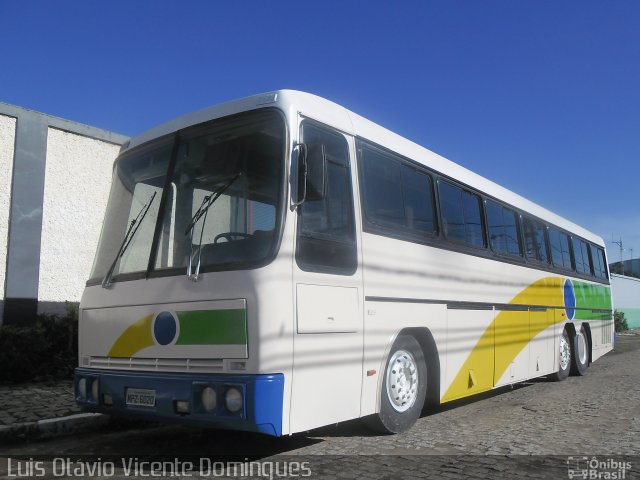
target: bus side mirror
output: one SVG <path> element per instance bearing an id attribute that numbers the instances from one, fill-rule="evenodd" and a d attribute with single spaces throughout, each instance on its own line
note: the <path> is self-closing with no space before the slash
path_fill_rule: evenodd
<path id="1" fill-rule="evenodd" d="M 309 144 L 301 143 L 295 145 L 296 149 L 297 177 L 297 198 L 294 205 L 300 205 L 306 201 L 315 201 L 323 199 L 326 193 L 327 160 L 324 144 L 316 143 Z"/>
<path id="2" fill-rule="evenodd" d="M 327 158 L 324 144 L 318 143 L 307 144 L 306 167 L 306 193 L 305 200 L 310 201 L 322 200 L 326 194 Z"/>

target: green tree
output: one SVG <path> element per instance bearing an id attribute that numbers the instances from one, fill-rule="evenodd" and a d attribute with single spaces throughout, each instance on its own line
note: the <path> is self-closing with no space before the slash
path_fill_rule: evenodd
<path id="1" fill-rule="evenodd" d="M 615 331 L 618 332 L 625 331 L 629 329 L 627 321 L 624 312 L 623 312 L 616 310 L 614 311 Z"/>

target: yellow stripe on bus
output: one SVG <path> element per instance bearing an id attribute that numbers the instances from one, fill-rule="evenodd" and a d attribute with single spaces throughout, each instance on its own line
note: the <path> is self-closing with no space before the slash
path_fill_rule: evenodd
<path id="1" fill-rule="evenodd" d="M 132 357 L 135 353 L 144 348 L 154 345 L 151 327 L 154 315 L 149 315 L 142 318 L 135 323 L 131 325 L 121 334 L 112 347 L 108 354 L 109 357 L 127 358 Z"/>
<path id="2" fill-rule="evenodd" d="M 493 321 L 485 331 L 476 344 L 443 397 L 442 403 L 485 391 L 490 390 L 506 371 L 509 366 L 532 339 L 556 322 L 554 309 L 550 309 L 545 312 L 515 311 L 502 311 L 496 315 Z M 510 305 L 564 306 L 563 290 L 563 278 L 555 277 L 546 277 L 532 284 L 511 300 Z"/>

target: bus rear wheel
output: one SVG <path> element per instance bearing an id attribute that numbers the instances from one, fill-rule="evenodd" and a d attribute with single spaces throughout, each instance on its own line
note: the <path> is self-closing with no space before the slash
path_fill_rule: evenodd
<path id="1" fill-rule="evenodd" d="M 551 375 L 551 379 L 555 381 L 561 381 L 566 379 L 569 375 L 571 368 L 572 356 L 572 351 L 571 344 L 567 330 L 565 329 L 560 339 L 559 350 L 559 364 L 558 366 L 559 370 L 555 374 Z"/>
<path id="2" fill-rule="evenodd" d="M 404 432 L 413 426 L 419 417 L 425 402 L 427 383 L 427 371 L 423 351 L 415 338 L 409 335 L 399 335 L 395 341 L 387 360 L 380 395 L 380 412 L 371 416 L 366 419 L 368 426 L 379 432 L 392 434 Z"/>
<path id="3" fill-rule="evenodd" d="M 571 373 L 573 375 L 581 376 L 586 375 L 589 364 L 589 344 L 587 335 L 584 327 L 583 326 L 577 331 L 572 343 L 572 350 Z"/>

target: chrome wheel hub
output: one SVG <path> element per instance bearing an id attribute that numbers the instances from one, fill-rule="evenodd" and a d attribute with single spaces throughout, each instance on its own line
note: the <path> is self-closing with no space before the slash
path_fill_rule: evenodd
<path id="1" fill-rule="evenodd" d="M 386 388 L 388 397 L 391 404 L 394 409 L 399 412 L 403 412 L 409 409 L 415 402 L 417 397 L 419 380 L 417 366 L 415 359 L 410 352 L 403 350 L 399 350 L 394 353 L 389 362 L 387 368 L 387 373 Z"/>
<path id="2" fill-rule="evenodd" d="M 579 332 L 576 337 L 577 354 L 579 363 L 583 365 L 587 363 L 587 350 L 586 339 L 582 332 Z"/>
<path id="3" fill-rule="evenodd" d="M 567 369 L 569 365 L 571 356 L 570 347 L 569 343 L 563 335 L 560 340 L 560 368 L 563 370 Z"/>

